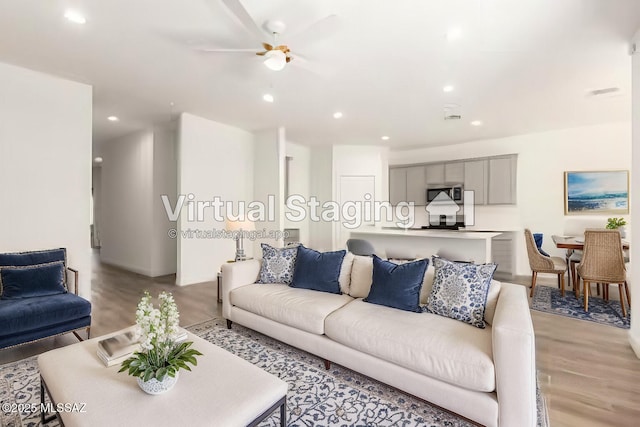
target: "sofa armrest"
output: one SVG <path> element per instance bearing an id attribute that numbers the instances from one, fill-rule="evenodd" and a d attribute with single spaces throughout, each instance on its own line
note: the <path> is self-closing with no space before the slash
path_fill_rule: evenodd
<path id="1" fill-rule="evenodd" d="M 497 303 L 492 329 L 493 354 L 496 374 L 496 389 L 499 407 L 499 426 L 506 426 L 535 427 L 537 420 L 536 387 L 535 335 L 525 287 L 508 283 L 503 283 Z"/>
<path id="2" fill-rule="evenodd" d="M 229 319 L 231 308 L 229 294 L 235 288 L 255 283 L 259 276 L 261 265 L 261 260 L 248 260 L 237 262 L 224 264 L 221 268 L 222 276 L 222 301 L 223 306 L 222 310 L 224 318 Z"/>
<path id="3" fill-rule="evenodd" d="M 70 267 L 67 267 L 66 269 L 74 274 L 74 290 L 76 295 L 78 295 L 78 289 L 79 281 L 78 283 L 79 274 L 78 270 L 74 269 Z"/>

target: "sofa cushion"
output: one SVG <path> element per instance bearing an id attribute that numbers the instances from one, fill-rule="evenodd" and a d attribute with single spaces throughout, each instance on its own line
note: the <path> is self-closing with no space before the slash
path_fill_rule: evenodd
<path id="1" fill-rule="evenodd" d="M 0 279 L 1 299 L 14 299 L 27 298 L 65 293 L 66 291 L 64 284 L 64 265 L 63 261 L 58 261 L 45 264 L 41 264 L 32 266 L 10 267 L 0 267 Z"/>
<path id="2" fill-rule="evenodd" d="M 491 281 L 487 297 L 487 300 L 484 314 L 484 318 L 485 322 L 491 325 L 493 324 L 493 320 L 501 288 L 501 282 L 495 280 L 491 280 Z"/>
<path id="3" fill-rule="evenodd" d="M 434 257 L 435 275 L 433 287 L 426 308 L 432 313 L 458 320 L 480 328 L 485 328 L 484 314 L 486 306 L 489 287 L 497 264 L 483 264 L 479 265 L 470 263 L 449 261 L 438 257 Z"/>
<path id="4" fill-rule="evenodd" d="M 53 295 L 11 300 L 0 300 L 0 332 L 2 336 L 31 331 L 84 318 L 91 315 L 91 306 L 90 302 L 72 293 L 64 293 Z"/>
<path id="5" fill-rule="evenodd" d="M 341 293 L 341 290 L 339 281 L 341 269 L 346 252 L 345 250 L 322 253 L 305 247 L 301 244 L 298 248 L 298 252 L 295 264 L 293 279 L 290 286 L 296 288 L 308 289 L 325 292 L 334 293 Z"/>
<path id="6" fill-rule="evenodd" d="M 264 243 L 261 244 L 263 254 L 261 267 L 259 276 L 258 283 L 291 283 L 298 250 L 297 245 L 296 247 L 276 248 Z"/>
<path id="7" fill-rule="evenodd" d="M 382 305 L 403 310 L 417 312 L 421 312 L 420 305 L 420 292 L 426 269 L 429 261 L 425 259 L 407 263 L 399 264 L 383 260 L 373 254 L 373 278 L 370 291 L 365 301 L 370 303 Z"/>
<path id="8" fill-rule="evenodd" d="M 478 329 L 464 323 L 429 313 L 414 313 L 366 303 L 359 299 L 350 303 L 328 316 L 325 323 L 325 334 L 330 338 L 349 347 L 434 378 L 469 389 L 485 392 L 492 392 L 495 388 L 495 371 L 492 352 L 492 328 Z"/>
<path id="9" fill-rule="evenodd" d="M 249 312 L 265 317 L 274 321 L 294 327 L 308 332 L 320 335 L 324 333 L 325 318 L 331 313 L 353 300 L 349 295 L 327 293 L 304 289 L 291 288 L 285 284 L 276 284 L 268 286 L 257 284 L 252 284 L 233 289 L 230 293 L 230 303 Z"/>

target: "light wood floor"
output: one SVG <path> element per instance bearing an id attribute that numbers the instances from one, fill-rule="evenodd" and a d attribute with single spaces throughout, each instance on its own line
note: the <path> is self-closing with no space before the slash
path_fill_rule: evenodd
<path id="1" fill-rule="evenodd" d="M 548 314 L 532 310 L 532 315 L 536 336 L 537 362 L 540 385 L 548 403 L 550 420 L 553 427 L 612 426 L 640 426 L 640 360 L 636 358 L 628 343 L 627 330 L 620 329 Z M 92 298 L 93 310 L 92 337 L 123 328 L 133 323 L 135 307 L 144 289 L 156 294 L 162 290 L 172 291 L 179 307 L 183 327 L 220 315 L 221 307 L 216 301 L 217 285 L 213 282 L 181 287 L 173 286 L 174 276 L 152 279 L 98 263 L 96 256 L 92 280 Z M 12 349 L 0 351 L 0 364 L 37 354 L 50 349 L 76 342 L 74 336 L 67 335 Z M 541 278 L 542 284 L 554 285 L 554 280 Z M 528 282 L 528 278 L 521 278 L 514 280 L 524 285 Z"/>

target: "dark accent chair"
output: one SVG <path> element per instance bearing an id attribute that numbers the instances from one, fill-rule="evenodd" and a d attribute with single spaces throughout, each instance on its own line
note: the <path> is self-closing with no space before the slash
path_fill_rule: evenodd
<path id="1" fill-rule="evenodd" d="M 79 330 L 86 329 L 87 339 L 90 335 L 91 315 L 91 303 L 78 295 L 78 270 L 67 267 L 66 248 L 48 250 L 0 254 L 0 326 L 0 349 L 20 345 L 53 336 L 72 332 L 80 340 Z M 68 273 L 72 273 L 74 293 L 69 292 Z"/>
<path id="2" fill-rule="evenodd" d="M 349 239 L 346 243 L 348 251 L 356 255 L 365 256 L 370 256 L 375 254 L 375 250 L 373 246 L 369 241 L 361 239 Z"/>

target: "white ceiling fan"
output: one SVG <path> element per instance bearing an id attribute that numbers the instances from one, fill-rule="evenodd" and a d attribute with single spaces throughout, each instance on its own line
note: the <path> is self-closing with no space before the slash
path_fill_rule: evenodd
<path id="1" fill-rule="evenodd" d="M 199 47 L 199 51 L 219 53 L 239 52 L 251 52 L 264 57 L 264 65 L 271 70 L 280 71 L 289 63 L 308 70 L 322 73 L 321 67 L 307 60 L 297 51 L 293 54 L 287 44 L 278 44 L 280 38 L 286 30 L 286 25 L 282 21 L 272 20 L 265 22 L 264 27 L 266 31 L 262 30 L 251 17 L 239 0 L 221 0 L 225 5 L 235 16 L 262 48 L 248 48 L 244 49 Z M 313 24 L 304 30 L 294 35 L 293 38 L 297 44 L 310 44 L 329 36 L 338 29 L 339 21 L 337 15 L 329 15 Z M 213 8 L 211 2 L 216 0 L 205 0 Z M 271 38 L 268 43 L 264 41 L 265 37 Z"/>

